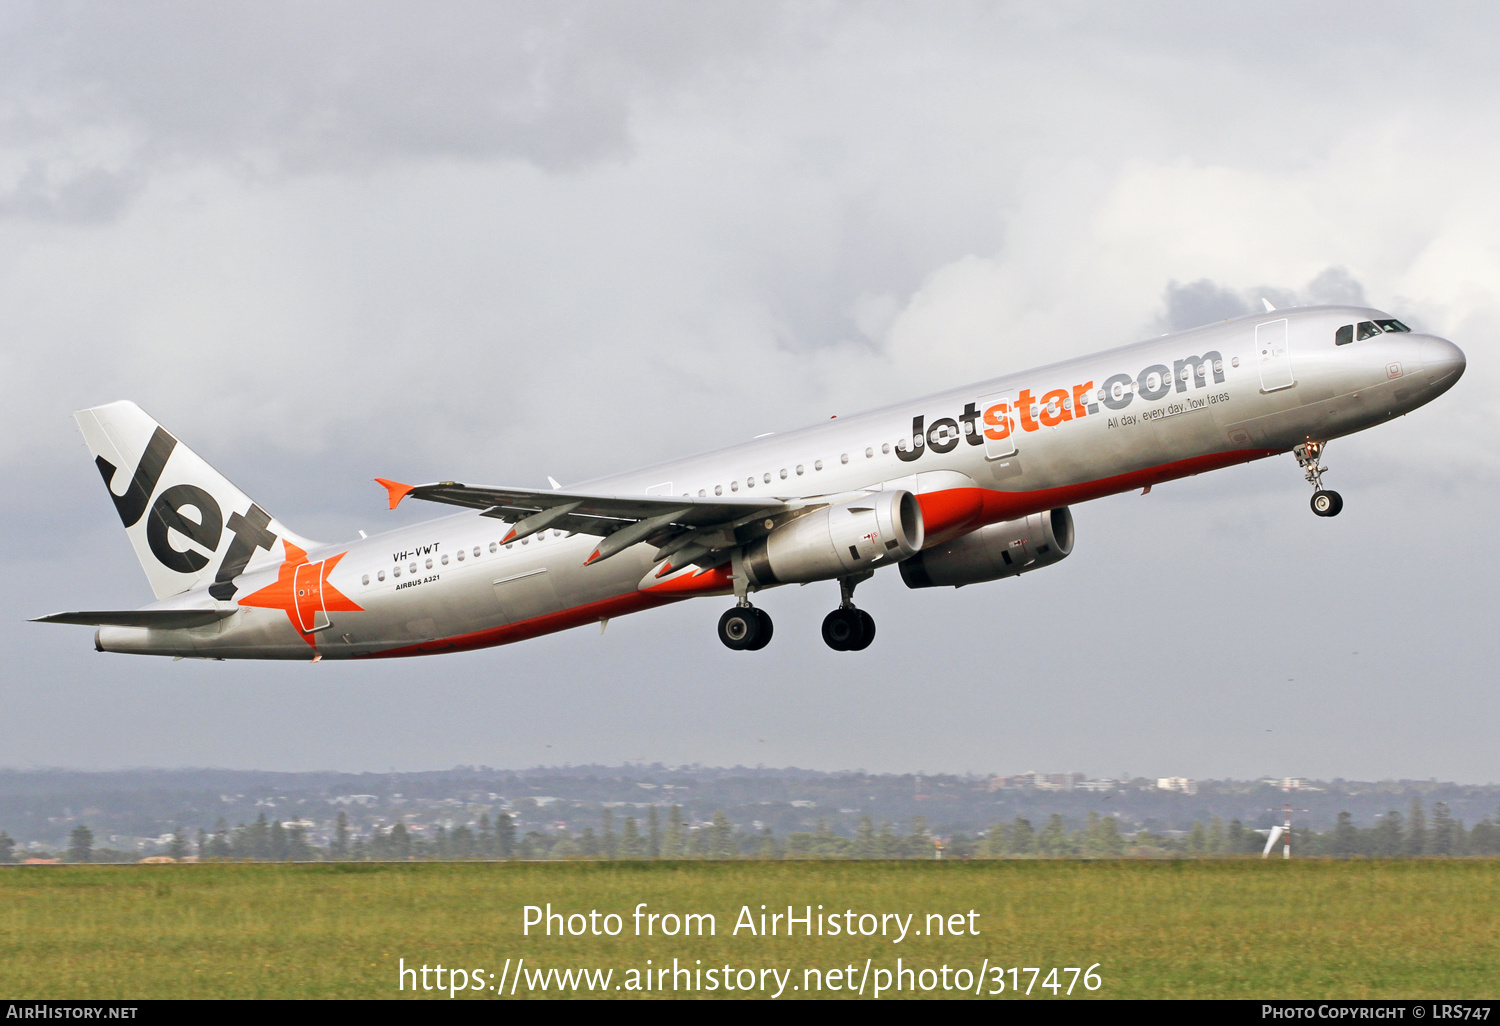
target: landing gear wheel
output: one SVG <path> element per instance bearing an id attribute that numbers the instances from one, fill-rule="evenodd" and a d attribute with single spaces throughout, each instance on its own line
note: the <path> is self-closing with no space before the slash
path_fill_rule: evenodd
<path id="1" fill-rule="evenodd" d="M 1329 469 L 1319 463 L 1326 443 L 1313 441 L 1309 441 L 1294 447 L 1293 452 L 1299 464 L 1305 471 L 1305 478 L 1315 489 L 1310 504 L 1314 514 L 1323 517 L 1337 516 L 1342 509 L 1343 501 L 1338 492 L 1323 489 L 1322 476 Z"/>
<path id="2" fill-rule="evenodd" d="M 869 613 L 863 610 L 851 610 L 859 617 L 861 628 L 859 642 L 850 644 L 848 651 L 860 651 L 866 648 L 873 642 L 876 631 L 875 621 Z"/>
<path id="3" fill-rule="evenodd" d="M 722 643 L 732 650 L 753 650 L 764 645 L 770 636 L 769 618 L 759 610 L 748 606 L 736 606 L 726 611 L 721 617 L 718 624 L 718 634 Z"/>
<path id="4" fill-rule="evenodd" d="M 869 615 L 851 607 L 836 609 L 826 616 L 822 625 L 822 633 L 825 643 L 831 648 L 837 651 L 856 651 L 867 647 L 873 637 L 873 619 L 869 619 L 869 630 L 865 624 Z"/>
<path id="5" fill-rule="evenodd" d="M 1342 509 L 1343 501 L 1339 493 L 1335 491 L 1321 489 L 1314 492 L 1311 501 L 1312 512 L 1321 517 L 1330 517 L 1337 516 Z"/>
<path id="6" fill-rule="evenodd" d="M 770 617 L 764 610 L 752 607 L 747 611 L 753 614 L 758 622 L 758 636 L 752 641 L 744 646 L 745 650 L 756 651 L 764 648 L 771 640 L 773 633 L 773 623 Z"/>

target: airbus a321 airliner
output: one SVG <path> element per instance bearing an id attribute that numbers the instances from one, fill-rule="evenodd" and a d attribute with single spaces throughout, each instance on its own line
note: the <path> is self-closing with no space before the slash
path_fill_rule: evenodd
<path id="1" fill-rule="evenodd" d="M 910 588 L 958 587 L 1010 577 L 1058 562 L 1073 550 L 1074 528 L 1068 505 L 1291 451 L 1311 484 L 1314 514 L 1335 517 L 1343 500 L 1322 485 L 1324 444 L 1407 413 L 1452 388 L 1467 362 L 1459 347 L 1370 308 L 1318 307 L 1276 311 L 1268 311 L 1012 375 L 718 451 L 566 488 L 528 489 L 442 482 L 415 486 L 381 479 L 392 508 L 408 497 L 461 507 L 464 511 L 336 546 L 303 538 L 271 516 L 132 403 L 122 401 L 80 412 L 75 416 L 158 601 L 139 610 L 58 613 L 41 621 L 97 626 L 97 650 L 201 658 L 336 659 L 424 655 L 501 645 L 698 596 L 734 596 L 717 629 L 730 650 L 759 650 L 772 639 L 772 622 L 751 596 L 779 584 L 837 581 L 842 601 L 822 622 L 823 639 L 836 651 L 862 651 L 875 637 L 875 621 L 851 601 L 856 584 L 891 566 Z"/>

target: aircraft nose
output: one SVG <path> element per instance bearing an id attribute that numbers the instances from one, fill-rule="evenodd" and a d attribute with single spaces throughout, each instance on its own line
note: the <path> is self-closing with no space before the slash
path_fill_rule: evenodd
<path id="1" fill-rule="evenodd" d="M 1448 340 L 1430 335 L 1425 341 L 1424 362 L 1429 385 L 1438 393 L 1446 391 L 1456 383 L 1466 369 L 1466 357 L 1461 349 Z"/>

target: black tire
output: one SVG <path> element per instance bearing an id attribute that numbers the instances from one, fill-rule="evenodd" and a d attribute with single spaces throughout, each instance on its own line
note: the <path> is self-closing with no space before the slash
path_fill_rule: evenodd
<path id="1" fill-rule="evenodd" d="M 876 631 L 875 621 L 869 613 L 863 610 L 854 610 L 858 617 L 860 626 L 858 642 L 850 644 L 848 650 L 853 651 L 861 651 L 869 647 L 874 639 Z"/>
<path id="2" fill-rule="evenodd" d="M 728 610 L 721 616 L 718 626 L 718 634 L 722 643 L 732 650 L 745 650 L 751 648 L 759 638 L 761 632 L 761 621 L 757 610 L 750 607 L 737 607 Z"/>
<path id="3" fill-rule="evenodd" d="M 1314 514 L 1323 517 L 1330 517 L 1337 516 L 1342 508 L 1343 502 L 1339 493 L 1329 490 L 1319 490 L 1314 492 L 1310 504 Z"/>
<path id="4" fill-rule="evenodd" d="M 858 650 L 866 645 L 864 626 L 859 610 L 841 608 L 833 611 L 824 619 L 822 627 L 823 639 L 828 646 L 836 651 Z"/>
<path id="5" fill-rule="evenodd" d="M 753 608 L 749 611 L 754 613 L 758 622 L 757 633 L 755 640 L 745 646 L 745 650 L 756 651 L 764 648 L 771 640 L 774 630 L 774 626 L 771 618 L 763 609 Z"/>

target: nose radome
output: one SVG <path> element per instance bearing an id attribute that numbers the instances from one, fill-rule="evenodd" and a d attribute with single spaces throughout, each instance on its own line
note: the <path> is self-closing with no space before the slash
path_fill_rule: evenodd
<path id="1" fill-rule="evenodd" d="M 1461 349 L 1448 340 L 1430 335 L 1425 341 L 1424 362 L 1429 384 L 1440 391 L 1445 391 L 1458 381 L 1466 367 L 1466 357 Z"/>

